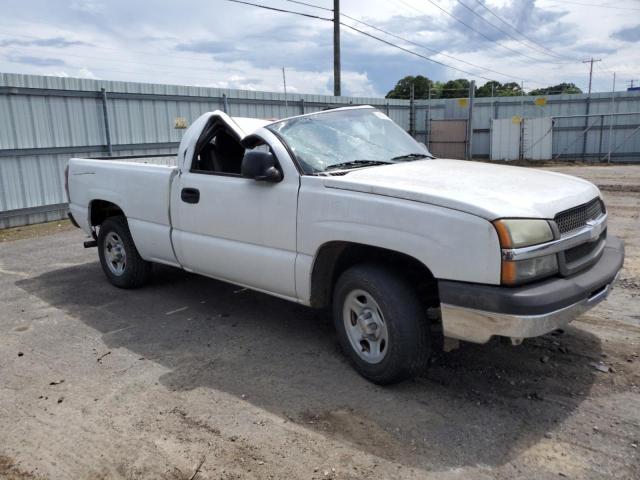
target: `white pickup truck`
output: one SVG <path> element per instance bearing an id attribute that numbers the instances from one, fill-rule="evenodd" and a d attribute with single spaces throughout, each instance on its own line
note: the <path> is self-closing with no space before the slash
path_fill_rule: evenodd
<path id="1" fill-rule="evenodd" d="M 203 114 L 186 130 L 173 166 L 145 164 L 143 158 L 125 161 L 72 158 L 66 171 L 71 220 L 93 238 L 84 246 L 97 246 L 104 273 L 113 285 L 124 288 L 140 287 L 149 277 L 152 263 L 162 263 L 257 290 L 312 307 L 331 307 L 339 342 L 359 373 L 375 383 L 387 384 L 411 377 L 425 367 L 434 348 L 440 348 L 452 339 L 484 343 L 494 336 L 511 338 L 513 343 L 560 328 L 607 296 L 624 262 L 623 242 L 607 234 L 607 213 L 599 190 L 589 182 L 566 175 L 517 167 L 435 158 L 389 118 L 372 107 L 348 107 L 272 121 L 230 117 L 219 111 Z"/>

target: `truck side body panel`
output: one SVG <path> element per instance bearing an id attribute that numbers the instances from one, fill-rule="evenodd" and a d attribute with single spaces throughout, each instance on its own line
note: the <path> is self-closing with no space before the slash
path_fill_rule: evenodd
<path id="1" fill-rule="evenodd" d="M 173 242 L 179 262 L 185 269 L 212 277 L 264 291 L 297 301 L 294 273 L 296 254 L 296 220 L 299 184 L 299 176 L 287 151 L 273 134 L 263 129 L 257 132 L 269 145 L 278 159 L 283 172 L 283 180 L 277 183 L 260 182 L 237 175 L 200 173 L 189 171 L 189 156 L 182 172 L 173 182 L 171 202 L 172 208 Z M 200 197 L 198 203 L 186 203 L 181 198 L 181 192 L 183 188 L 198 189 Z"/>
<path id="2" fill-rule="evenodd" d="M 145 260 L 174 265 L 178 265 L 171 246 L 169 208 L 171 179 L 177 171 L 176 167 L 172 167 L 112 160 L 95 160 L 74 158 L 69 161 L 70 210 L 85 232 L 90 233 L 90 213 L 91 203 L 97 200 L 108 201 L 118 206 L 126 216 L 133 239 L 140 254 Z"/>
<path id="3" fill-rule="evenodd" d="M 310 296 L 310 282 L 314 259 L 322 244 L 334 241 L 344 241 L 379 247 L 406 254 L 422 262 L 436 278 L 496 285 L 500 283 L 500 246 L 494 227 L 486 219 L 456 210 L 374 194 L 348 191 L 325 187 L 322 177 L 302 176 L 298 213 L 298 244 L 299 256 L 296 273 L 299 284 L 298 292 L 303 303 L 308 304 Z"/>

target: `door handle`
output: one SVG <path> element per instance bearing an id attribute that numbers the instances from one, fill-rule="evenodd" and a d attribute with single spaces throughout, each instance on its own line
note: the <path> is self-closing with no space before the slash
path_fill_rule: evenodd
<path id="1" fill-rule="evenodd" d="M 194 204 L 198 203 L 200 198 L 200 193 L 198 189 L 194 188 L 183 188 L 181 191 L 181 198 L 183 202 Z"/>

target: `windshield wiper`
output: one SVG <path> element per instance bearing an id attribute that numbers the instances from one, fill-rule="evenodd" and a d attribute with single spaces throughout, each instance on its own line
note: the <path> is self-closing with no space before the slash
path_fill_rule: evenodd
<path id="1" fill-rule="evenodd" d="M 344 162 L 331 165 L 325 168 L 325 171 L 333 170 L 338 169 L 345 169 L 350 167 L 354 168 L 379 165 L 388 164 L 393 163 L 389 161 L 365 160 L 354 160 L 352 161 Z"/>
<path id="2" fill-rule="evenodd" d="M 423 153 L 411 153 L 409 154 L 393 157 L 389 160 L 394 161 L 396 161 L 409 160 L 421 158 L 433 158 L 431 155 Z"/>

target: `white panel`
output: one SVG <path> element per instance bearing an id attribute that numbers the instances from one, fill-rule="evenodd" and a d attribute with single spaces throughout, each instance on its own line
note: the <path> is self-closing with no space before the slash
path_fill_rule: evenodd
<path id="1" fill-rule="evenodd" d="M 174 230 L 173 237 L 176 248 L 176 254 L 181 260 L 185 269 L 197 273 L 292 299 L 296 298 L 294 279 L 294 271 L 296 252 L 288 250 L 282 250 L 213 236 Z"/>
<path id="2" fill-rule="evenodd" d="M 542 117 L 540 118 L 529 118 L 524 120 L 523 137 L 523 158 L 530 160 L 550 160 L 552 157 L 552 135 L 553 119 L 550 117 Z"/>
<path id="3" fill-rule="evenodd" d="M 179 266 L 174 256 L 170 238 L 170 226 L 157 224 L 141 220 L 130 218 L 128 223 L 135 245 L 141 256 L 144 260 L 168 264 L 174 266 Z"/>
<path id="4" fill-rule="evenodd" d="M 490 156 L 491 160 L 519 160 L 520 130 L 520 124 L 509 118 L 507 119 L 491 119 L 491 149 Z"/>
<path id="5" fill-rule="evenodd" d="M 427 266 L 436 278 L 491 284 L 498 284 L 500 280 L 499 244 L 496 232 L 490 222 L 478 216 L 417 201 L 409 201 L 382 194 L 373 194 L 325 187 L 324 177 L 302 176 L 298 213 L 297 246 L 299 254 L 314 257 L 322 245 L 335 241 L 348 241 L 402 252 L 415 258 Z M 305 303 L 310 299 L 301 296 L 310 289 L 301 281 L 299 295 Z M 299 273 L 309 271 L 301 263 Z M 461 164 L 475 165 L 473 162 L 460 161 Z M 458 178 L 453 173 L 448 181 Z M 456 258 L 457 262 L 451 262 L 452 255 Z"/>

